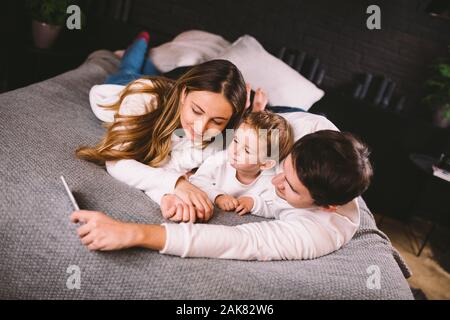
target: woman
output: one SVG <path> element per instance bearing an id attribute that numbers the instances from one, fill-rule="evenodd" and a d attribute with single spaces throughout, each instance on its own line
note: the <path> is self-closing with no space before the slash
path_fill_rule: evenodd
<path id="1" fill-rule="evenodd" d="M 207 221 L 211 216 L 213 207 L 205 192 L 191 184 L 185 177 L 186 172 L 198 167 L 205 158 L 223 147 L 221 143 L 211 143 L 212 138 L 223 132 L 225 128 L 234 126 L 243 114 L 247 99 L 246 85 L 241 74 L 234 64 L 225 60 L 213 60 L 193 67 L 176 81 L 161 77 L 147 77 L 133 81 L 125 87 L 118 85 L 102 85 L 93 87 L 90 94 L 93 111 L 102 121 L 109 122 L 106 134 L 95 147 L 80 147 L 76 153 L 78 157 L 105 166 L 109 173 L 117 179 L 144 191 L 161 205 L 163 216 L 176 204 L 183 209 L 183 221 L 190 221 L 196 218 Z M 184 131 L 184 137 L 177 136 L 178 131 Z M 174 165 L 167 165 L 175 161 Z"/>

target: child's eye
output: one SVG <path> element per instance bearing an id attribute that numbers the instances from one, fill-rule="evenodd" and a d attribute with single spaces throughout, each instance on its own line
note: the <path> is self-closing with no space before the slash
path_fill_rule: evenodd
<path id="1" fill-rule="evenodd" d="M 212 121 L 217 125 L 221 125 L 224 123 L 219 121 L 214 120 Z"/>

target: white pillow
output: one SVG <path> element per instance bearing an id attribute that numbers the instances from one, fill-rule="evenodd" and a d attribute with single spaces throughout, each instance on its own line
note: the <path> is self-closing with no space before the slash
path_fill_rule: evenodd
<path id="1" fill-rule="evenodd" d="M 178 67 L 195 65 L 212 59 L 221 53 L 225 49 L 232 45 L 221 36 L 198 30 L 191 30 L 182 33 L 177 36 L 171 41 L 154 48 L 149 51 L 149 56 L 159 71 L 164 72 L 170 71 Z"/>
<path id="2" fill-rule="evenodd" d="M 237 40 L 217 57 L 214 59 L 225 59 L 234 63 L 240 70 L 246 82 L 251 84 L 252 89 L 261 88 L 267 93 L 270 104 L 276 106 L 284 106 L 299 107 L 308 110 L 312 105 L 323 97 L 324 91 L 318 88 L 312 83 L 282 61 L 274 56 L 268 53 L 256 39 L 248 35 L 244 35 Z"/>

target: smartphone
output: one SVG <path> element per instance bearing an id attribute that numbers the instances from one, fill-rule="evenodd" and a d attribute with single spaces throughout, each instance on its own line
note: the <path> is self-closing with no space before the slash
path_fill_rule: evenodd
<path id="1" fill-rule="evenodd" d="M 80 210 L 79 206 L 70 189 L 68 185 L 63 176 L 60 177 L 61 179 L 67 194 L 72 204 L 72 205 L 76 211 Z"/>

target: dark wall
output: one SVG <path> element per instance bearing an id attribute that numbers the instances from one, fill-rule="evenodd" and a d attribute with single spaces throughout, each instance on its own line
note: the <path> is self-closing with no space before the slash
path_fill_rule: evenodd
<path id="1" fill-rule="evenodd" d="M 185 30 L 196 28 L 220 34 L 231 41 L 246 33 L 254 36 L 268 49 L 275 53 L 282 45 L 304 50 L 320 58 L 327 68 L 327 73 L 323 84 L 325 88 L 344 86 L 354 79 L 355 75 L 367 72 L 388 76 L 398 83 L 398 93 L 407 94 L 411 101 L 418 100 L 428 65 L 438 56 L 445 54 L 450 41 L 450 21 L 429 16 L 425 11 L 428 0 L 392 0 L 376 1 L 354 0 L 336 1 L 314 0 L 276 0 L 272 1 L 234 0 L 221 1 L 213 0 L 192 0 L 188 1 L 174 0 L 135 0 L 130 18 L 130 22 L 165 31 L 175 35 Z M 381 30 L 370 31 L 366 27 L 366 7 L 371 4 L 378 4 L 381 9 Z"/>

